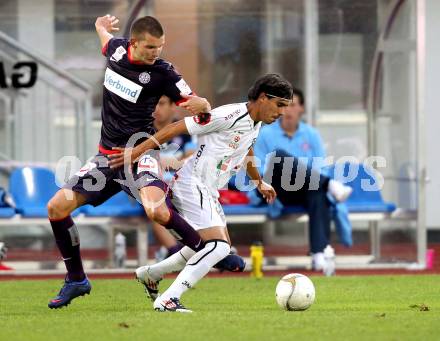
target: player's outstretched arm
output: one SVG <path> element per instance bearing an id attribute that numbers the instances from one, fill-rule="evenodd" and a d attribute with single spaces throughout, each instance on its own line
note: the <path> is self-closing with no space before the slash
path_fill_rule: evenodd
<path id="1" fill-rule="evenodd" d="M 247 173 L 250 179 L 257 184 L 257 189 L 268 203 L 273 203 L 277 196 L 276 192 L 272 186 L 264 182 L 261 177 L 258 170 L 255 166 L 256 165 L 255 160 L 255 156 L 252 148 L 250 148 L 245 163 Z"/>
<path id="2" fill-rule="evenodd" d="M 117 168 L 121 166 L 125 163 L 132 163 L 136 161 L 141 155 L 148 151 L 156 148 L 175 137 L 182 134 L 188 134 L 188 130 L 184 120 L 180 120 L 169 125 L 165 127 L 148 139 L 137 146 L 133 148 L 126 148 L 114 147 L 113 150 L 121 151 L 119 152 L 121 153 L 109 155 L 109 164 L 110 168 Z"/>
<path id="3" fill-rule="evenodd" d="M 211 106 L 207 99 L 205 98 L 194 95 L 186 95 L 182 93 L 180 94 L 182 98 L 186 99 L 186 101 L 179 104 L 179 106 L 189 111 L 191 114 L 196 115 L 200 113 L 206 113 L 210 111 L 211 110 Z"/>
<path id="4" fill-rule="evenodd" d="M 119 20 L 114 16 L 108 14 L 102 17 L 98 17 L 95 22 L 95 25 L 96 31 L 99 37 L 101 45 L 101 48 L 103 48 L 113 36 L 111 32 L 120 30 L 119 29 L 116 25 L 118 24 Z"/>

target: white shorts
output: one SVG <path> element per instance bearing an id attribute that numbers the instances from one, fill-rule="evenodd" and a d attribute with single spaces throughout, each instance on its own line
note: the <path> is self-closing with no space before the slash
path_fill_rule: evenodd
<path id="1" fill-rule="evenodd" d="M 178 180 L 174 181 L 170 184 L 172 192 L 172 202 L 178 211 L 184 218 L 195 230 L 199 230 L 214 227 L 226 227 L 226 219 L 222 208 L 217 198 L 213 196 L 203 184 L 185 179 L 178 178 Z"/>

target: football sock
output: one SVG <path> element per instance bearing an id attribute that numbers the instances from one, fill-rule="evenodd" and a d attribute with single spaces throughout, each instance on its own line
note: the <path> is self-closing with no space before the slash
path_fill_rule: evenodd
<path id="1" fill-rule="evenodd" d="M 85 277 L 80 252 L 80 240 L 77 228 L 70 215 L 62 219 L 50 220 L 50 222 L 55 238 L 56 243 L 64 261 L 68 274 L 68 279 L 74 281 L 82 281 Z"/>
<path id="2" fill-rule="evenodd" d="M 167 257 L 168 257 L 174 254 L 183 248 L 183 245 L 182 244 L 178 242 L 177 244 L 167 249 Z"/>
<path id="3" fill-rule="evenodd" d="M 164 226 L 182 243 L 195 251 L 203 250 L 204 244 L 200 236 L 194 228 L 189 224 L 181 217 L 179 213 L 172 208 L 169 208 L 170 215 L 170 219 Z"/>
<path id="4" fill-rule="evenodd" d="M 182 270 L 185 266 L 187 262 L 196 252 L 185 245 L 181 250 L 177 252 L 165 259 L 160 262 L 150 266 L 149 274 L 158 281 L 161 278 L 166 274 Z"/>
<path id="5" fill-rule="evenodd" d="M 225 240 L 210 240 L 205 242 L 205 247 L 192 256 L 188 261 L 186 265 L 168 289 L 159 297 L 165 300 L 176 297 L 180 298 L 183 293 L 190 288 L 191 288 L 202 278 L 206 275 L 213 266 L 215 264 L 228 255 L 230 251 L 230 246 Z"/>

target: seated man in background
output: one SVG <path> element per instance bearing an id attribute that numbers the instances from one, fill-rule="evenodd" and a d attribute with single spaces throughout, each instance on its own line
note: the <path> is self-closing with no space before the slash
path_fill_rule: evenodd
<path id="1" fill-rule="evenodd" d="M 265 174 L 272 171 L 272 184 L 278 195 L 278 199 L 282 205 L 300 205 L 305 207 L 309 216 L 309 225 L 310 251 L 312 255 L 312 268 L 316 270 L 322 270 L 325 265 L 323 250 L 330 242 L 330 221 L 331 217 L 330 210 L 331 203 L 327 196 L 328 191 L 338 203 L 345 201 L 351 193 L 352 189 L 324 175 L 321 169 L 324 165 L 325 153 L 321 137 L 316 129 L 300 120 L 304 111 L 304 97 L 301 90 L 294 88 L 292 101 L 286 109 L 285 114 L 275 123 L 262 128 L 254 147 L 255 156 L 261 161 L 260 174 Z M 255 203 L 257 193 L 251 192 L 250 197 L 255 196 L 250 200 Z M 274 157 L 270 160 L 266 160 L 267 155 L 273 153 Z M 311 184 L 312 178 L 317 181 L 315 185 Z M 299 180 L 304 182 L 301 184 L 295 182 Z"/>

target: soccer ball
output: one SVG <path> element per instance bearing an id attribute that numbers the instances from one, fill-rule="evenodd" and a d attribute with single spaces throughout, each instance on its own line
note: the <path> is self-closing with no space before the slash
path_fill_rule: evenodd
<path id="1" fill-rule="evenodd" d="M 278 283 L 276 289 L 276 301 L 280 307 L 286 310 L 305 310 L 313 304 L 315 297 L 315 289 L 313 283 L 307 276 L 297 273 L 284 275 Z"/>

